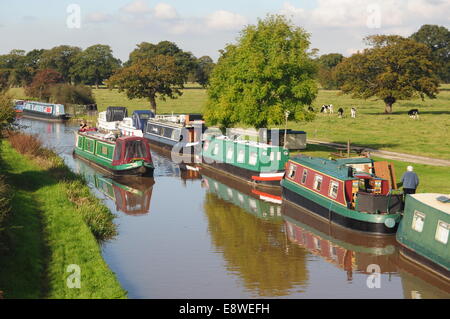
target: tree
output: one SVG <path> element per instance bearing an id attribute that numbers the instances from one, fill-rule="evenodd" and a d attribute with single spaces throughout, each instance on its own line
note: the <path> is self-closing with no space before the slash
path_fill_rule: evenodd
<path id="1" fill-rule="evenodd" d="M 110 46 L 97 44 L 89 47 L 77 56 L 71 70 L 72 77 L 85 84 L 94 85 L 98 88 L 99 85 L 103 83 L 103 81 L 107 79 L 119 68 L 121 64 L 120 60 L 115 58 L 112 53 Z"/>
<path id="2" fill-rule="evenodd" d="M 426 45 L 431 49 L 433 58 L 435 62 L 439 67 L 437 73 L 440 79 L 445 83 L 450 83 L 450 31 L 443 26 L 431 25 L 423 25 L 418 31 L 411 36 L 411 39 Z"/>
<path id="3" fill-rule="evenodd" d="M 319 66 L 318 77 L 319 82 L 324 89 L 338 89 L 339 85 L 336 79 L 335 69 L 338 64 L 341 63 L 344 58 L 343 54 L 337 53 L 332 53 L 330 54 L 326 54 L 321 56 L 316 60 Z"/>
<path id="4" fill-rule="evenodd" d="M 78 47 L 71 46 L 65 45 L 61 45 L 46 51 L 41 55 L 39 63 L 39 69 L 52 69 L 60 73 L 62 77 L 64 82 L 71 82 L 74 80 L 72 75 L 71 70 L 75 63 L 79 55 L 83 51 Z"/>
<path id="5" fill-rule="evenodd" d="M 259 20 L 257 24 L 246 27 L 241 33 L 237 43 L 226 47 L 211 75 L 205 117 L 209 124 L 227 126 L 240 123 L 258 128 L 284 123 L 286 111 L 290 112 L 289 118 L 297 120 L 309 120 L 313 119 L 313 114 L 307 111 L 306 106 L 311 105 L 318 92 L 314 77 L 316 70 L 316 66 L 308 52 L 310 35 L 301 28 L 295 26 L 283 16 L 272 15 L 263 20 Z"/>
<path id="6" fill-rule="evenodd" d="M 215 66 L 215 64 L 210 56 L 204 56 L 198 59 L 197 60 L 197 66 L 194 73 L 193 72 L 193 77 L 194 81 L 198 83 L 204 87 L 206 87 L 209 81 L 210 76 Z"/>
<path id="7" fill-rule="evenodd" d="M 129 99 L 140 98 L 145 98 L 149 100 L 152 109 L 155 114 L 157 106 L 156 99 L 158 97 L 163 100 L 168 97 L 174 99 L 182 95 L 181 88 L 183 88 L 184 80 L 181 70 L 177 65 L 174 57 L 162 55 L 157 55 L 152 57 L 140 59 L 136 63 L 118 70 L 107 82 L 111 90 L 116 85 L 121 93 L 125 91 Z"/>
<path id="8" fill-rule="evenodd" d="M 151 43 L 145 42 L 138 44 L 136 49 L 130 53 L 129 61 L 125 62 L 125 66 L 129 66 L 136 63 L 141 60 L 154 57 L 160 55 L 169 56 L 174 58 L 177 66 L 182 74 L 185 83 L 186 82 L 190 73 L 196 69 L 196 59 L 192 53 L 184 51 L 178 47 L 175 43 L 167 41 L 162 41 L 155 45 Z"/>
<path id="9" fill-rule="evenodd" d="M 65 104 L 70 104 L 85 105 L 94 104 L 95 100 L 93 96 L 91 88 L 87 86 L 81 85 L 73 85 L 65 83 L 57 84 L 51 86 L 50 91 L 50 100 L 52 103 Z"/>
<path id="10" fill-rule="evenodd" d="M 46 69 L 38 72 L 33 79 L 32 83 L 29 86 L 25 87 L 25 93 L 29 96 L 37 98 L 48 101 L 51 95 L 51 91 L 50 90 L 53 85 L 63 82 L 62 75 L 58 72 L 54 70 L 50 69 Z"/>
<path id="11" fill-rule="evenodd" d="M 435 73 L 436 67 L 431 56 L 431 50 L 423 44 L 397 36 L 376 35 L 366 38 L 367 42 L 371 47 L 355 54 L 343 61 L 336 69 L 337 78 L 342 84 L 341 88 L 344 94 L 352 94 L 353 98 L 361 98 L 365 99 L 375 96 L 385 101 L 385 113 L 391 113 L 393 105 L 399 99 L 410 99 L 416 96 L 434 98 L 438 92 L 439 83 Z"/>

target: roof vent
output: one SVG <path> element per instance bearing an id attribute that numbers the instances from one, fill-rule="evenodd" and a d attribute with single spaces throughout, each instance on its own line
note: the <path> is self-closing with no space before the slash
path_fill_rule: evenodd
<path id="1" fill-rule="evenodd" d="M 446 203 L 450 203 L 450 198 L 446 196 L 441 196 L 437 197 L 437 199 L 439 202 Z"/>

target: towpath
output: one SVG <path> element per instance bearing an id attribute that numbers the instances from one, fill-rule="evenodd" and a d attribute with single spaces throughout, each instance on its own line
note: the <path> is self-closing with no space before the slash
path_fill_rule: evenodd
<path id="1" fill-rule="evenodd" d="M 394 160 L 419 164 L 431 165 L 432 166 L 450 167 L 450 160 L 447 160 L 415 155 L 408 154 L 389 151 L 374 149 L 365 147 L 357 146 L 351 146 L 351 150 L 364 150 L 369 152 L 373 155 L 379 157 Z M 326 142 L 320 141 L 312 139 L 308 139 L 308 144 L 320 145 L 332 148 L 345 148 L 348 146 L 344 144 Z"/>

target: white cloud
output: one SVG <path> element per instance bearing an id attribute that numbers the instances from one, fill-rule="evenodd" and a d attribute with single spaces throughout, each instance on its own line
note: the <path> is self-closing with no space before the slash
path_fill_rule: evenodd
<path id="1" fill-rule="evenodd" d="M 210 28 L 218 30 L 238 30 L 248 23 L 245 17 L 236 13 L 231 12 L 223 10 L 219 10 L 214 12 L 206 17 L 206 25 Z"/>
<path id="2" fill-rule="evenodd" d="M 172 6 L 168 4 L 164 3 L 159 3 L 154 7 L 153 11 L 153 15 L 158 19 L 165 20 L 170 20 L 178 18 L 178 14 L 175 8 Z"/>
<path id="3" fill-rule="evenodd" d="M 149 13 L 151 12 L 151 8 L 149 7 L 145 1 L 141 0 L 137 0 L 128 4 L 121 9 L 123 12 L 131 14 L 144 14 Z"/>
<path id="4" fill-rule="evenodd" d="M 112 16 L 108 14 L 106 14 L 99 12 L 95 12 L 87 15 L 86 20 L 86 22 L 91 23 L 99 23 L 108 22 L 112 20 Z"/>

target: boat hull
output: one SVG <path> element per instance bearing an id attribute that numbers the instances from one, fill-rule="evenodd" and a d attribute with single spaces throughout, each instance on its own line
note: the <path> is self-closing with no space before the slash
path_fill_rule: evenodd
<path id="1" fill-rule="evenodd" d="M 68 120 L 71 118 L 66 114 L 58 116 L 55 116 L 51 114 L 40 112 L 33 111 L 25 109 L 20 113 L 22 117 L 27 118 L 36 119 L 54 122 L 63 122 Z"/>
<path id="2" fill-rule="evenodd" d="M 154 169 L 153 165 L 145 163 L 134 164 L 136 165 L 131 164 L 116 166 L 112 165 L 106 161 L 99 158 L 89 153 L 76 148 L 74 149 L 73 155 L 106 172 L 114 176 L 138 176 L 153 177 Z"/>
<path id="3" fill-rule="evenodd" d="M 257 187 L 272 189 L 280 189 L 281 186 L 280 183 L 282 177 L 276 180 L 256 180 L 255 177 L 259 177 L 260 173 L 241 168 L 227 163 L 219 163 L 215 162 L 211 163 L 207 163 L 208 160 L 204 159 L 200 166 L 212 170 L 216 170 L 241 181 L 254 186 Z M 275 172 L 274 175 L 282 176 L 285 172 Z"/>
<path id="4" fill-rule="evenodd" d="M 400 219 L 400 214 L 388 215 L 373 215 L 357 212 L 336 204 L 323 205 L 316 201 L 308 197 L 306 193 L 303 195 L 284 186 L 282 191 L 283 199 L 327 221 L 346 228 L 366 233 L 385 235 L 395 235 Z M 389 218 L 395 220 L 395 227 L 388 227 L 386 222 Z"/>

